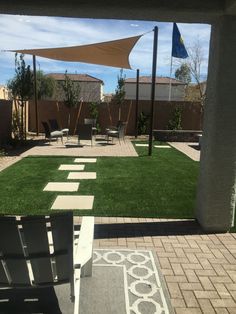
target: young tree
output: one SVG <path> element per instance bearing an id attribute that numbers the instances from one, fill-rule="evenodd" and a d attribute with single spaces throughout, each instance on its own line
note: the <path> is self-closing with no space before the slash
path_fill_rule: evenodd
<path id="1" fill-rule="evenodd" d="M 16 52 L 15 57 L 15 74 L 14 78 L 8 81 L 8 87 L 12 92 L 13 97 L 14 99 L 19 101 L 19 106 L 20 104 L 21 110 L 20 117 L 18 117 L 20 121 L 19 131 L 19 136 L 22 141 L 26 136 L 24 125 L 24 119 L 25 103 L 32 97 L 33 93 L 33 76 L 29 65 L 26 65 L 24 59 L 24 55 L 20 53 L 19 60 Z"/>
<path id="2" fill-rule="evenodd" d="M 63 83 L 63 89 L 65 94 L 64 97 L 64 103 L 69 110 L 68 121 L 68 127 L 70 130 L 71 116 L 71 109 L 77 107 L 79 104 L 80 90 L 80 86 L 76 83 L 71 80 L 66 71 L 65 74 L 65 80 Z"/>
<path id="3" fill-rule="evenodd" d="M 182 63 L 179 68 L 175 71 L 175 78 L 187 84 L 189 84 L 191 81 L 191 71 L 189 65 L 186 63 Z"/>
<path id="4" fill-rule="evenodd" d="M 118 120 L 121 120 L 121 105 L 123 104 L 125 97 L 125 92 L 124 88 L 125 82 L 125 76 L 123 76 L 123 69 L 120 70 L 120 75 L 118 75 L 117 82 L 117 86 L 115 92 L 115 94 L 113 98 L 115 102 L 118 106 L 119 110 L 118 116 Z"/>
<path id="5" fill-rule="evenodd" d="M 205 88 L 204 84 L 202 84 L 203 79 L 202 76 L 202 68 L 204 60 L 204 56 L 201 43 L 198 38 L 193 45 L 193 46 L 188 49 L 189 56 L 189 60 L 187 64 L 191 72 L 192 77 L 193 77 L 196 82 L 197 86 L 197 90 L 198 90 L 202 107 L 203 107 L 204 102 L 205 98 Z"/>
<path id="6" fill-rule="evenodd" d="M 54 78 L 46 76 L 43 71 L 39 70 L 36 74 L 37 80 L 37 99 L 39 99 L 40 100 L 45 98 L 46 97 L 52 97 L 54 93 L 56 84 L 56 82 Z"/>

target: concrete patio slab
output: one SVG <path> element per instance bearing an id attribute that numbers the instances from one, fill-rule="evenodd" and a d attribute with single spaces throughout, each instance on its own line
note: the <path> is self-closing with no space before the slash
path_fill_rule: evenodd
<path id="1" fill-rule="evenodd" d="M 74 196 L 70 195 L 59 195 L 61 196 L 57 196 L 51 208 L 51 209 L 55 209 L 59 210 L 61 209 L 76 210 L 90 210 L 93 208 L 94 196 L 86 195 L 87 196 L 82 195 L 78 195 Z"/>
<path id="2" fill-rule="evenodd" d="M 150 145 L 146 144 L 135 144 L 135 146 L 140 147 L 148 147 Z"/>
<path id="3" fill-rule="evenodd" d="M 73 161 L 76 163 L 96 163 L 97 162 L 97 158 L 77 158 Z"/>
<path id="4" fill-rule="evenodd" d="M 85 165 L 81 165 L 67 164 L 63 164 L 59 166 L 58 170 L 64 170 L 75 171 L 84 170 Z"/>
<path id="5" fill-rule="evenodd" d="M 78 191 L 79 185 L 79 183 L 71 182 L 49 182 L 45 187 L 43 190 L 44 191 L 48 191 L 69 192 L 73 192 Z"/>
<path id="6" fill-rule="evenodd" d="M 67 178 L 68 179 L 96 179 L 96 172 L 70 172 Z"/>

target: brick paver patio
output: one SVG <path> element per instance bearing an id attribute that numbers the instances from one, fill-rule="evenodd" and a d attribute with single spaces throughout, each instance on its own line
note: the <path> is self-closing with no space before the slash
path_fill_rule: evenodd
<path id="1" fill-rule="evenodd" d="M 40 146 L 39 145 L 32 148 L 23 153 L 22 156 L 23 157 L 31 155 L 44 155 L 67 156 L 73 156 L 77 157 L 81 156 L 86 157 L 104 156 L 127 157 L 131 156 L 136 157 L 138 156 L 136 151 L 128 137 L 124 142 L 123 140 L 119 141 L 115 139 L 113 143 L 109 142 L 108 144 L 104 137 L 93 142 L 95 143 L 91 147 L 91 141 L 81 141 L 81 143 L 85 145 L 83 147 L 73 146 L 67 147 L 60 142 L 52 141 L 51 144 L 44 144 Z M 77 137 L 71 137 L 70 142 L 75 144 L 79 143 Z"/>
<path id="2" fill-rule="evenodd" d="M 95 237 L 95 248 L 118 248 L 141 249 L 153 250 L 156 254 L 159 260 L 162 273 L 166 281 L 169 292 L 172 305 L 174 307 L 176 314 L 198 314 L 202 313 L 206 314 L 217 313 L 222 314 L 231 313 L 236 313 L 236 234 L 232 233 L 222 234 L 204 234 L 196 222 L 192 221 L 177 220 L 151 219 L 117 218 L 96 218 Z"/>

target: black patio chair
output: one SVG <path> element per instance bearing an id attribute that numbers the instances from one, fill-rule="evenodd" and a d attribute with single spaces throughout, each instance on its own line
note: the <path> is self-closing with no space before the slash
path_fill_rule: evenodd
<path id="1" fill-rule="evenodd" d="M 45 139 L 48 139 L 51 143 L 51 140 L 55 138 L 56 139 L 61 138 L 62 144 L 63 142 L 63 132 L 61 131 L 52 131 L 52 133 L 47 122 L 43 121 L 41 122 L 44 128 L 45 134 Z"/>
<path id="2" fill-rule="evenodd" d="M 91 147 L 93 143 L 93 141 L 92 143 L 93 137 L 92 124 L 79 124 L 77 127 L 78 141 L 79 145 L 81 144 L 80 140 L 90 140 L 91 142 Z"/>
<path id="3" fill-rule="evenodd" d="M 115 129 L 107 129 L 107 142 L 109 141 L 109 137 L 111 137 L 113 142 L 113 138 L 118 138 L 120 144 L 120 139 L 123 139 L 124 142 L 125 138 L 125 131 L 127 123 L 128 122 L 123 122 L 119 121 L 119 124 L 117 128 Z"/>
<path id="4" fill-rule="evenodd" d="M 96 119 L 89 118 L 85 118 L 84 120 L 84 124 L 86 125 L 90 124 L 92 125 L 92 129 L 93 135 L 97 136 L 96 135 L 97 133 L 97 129 L 96 125 L 97 121 Z"/>
<path id="5" fill-rule="evenodd" d="M 68 138 L 69 128 L 64 128 L 62 129 L 60 128 L 56 119 L 50 119 L 48 120 L 49 122 L 49 126 L 50 124 L 51 131 L 60 131 L 64 134 L 62 135 L 66 135 Z"/>

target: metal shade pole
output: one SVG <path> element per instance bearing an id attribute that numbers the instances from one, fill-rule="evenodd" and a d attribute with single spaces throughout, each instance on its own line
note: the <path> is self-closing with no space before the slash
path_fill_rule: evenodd
<path id="1" fill-rule="evenodd" d="M 150 156 L 152 155 L 152 151 L 153 133 L 153 122 L 154 108 L 155 94 L 156 76 L 157 55 L 157 51 L 158 35 L 158 28 L 156 25 L 154 28 L 154 35 L 153 52 L 153 56 L 152 75 L 151 96 L 151 102 L 150 119 L 150 123 L 149 142 L 149 146 L 148 155 Z"/>
<path id="2" fill-rule="evenodd" d="M 36 133 L 38 137 L 39 134 L 39 129 L 38 112 L 38 107 L 37 90 L 37 82 L 36 65 L 36 58 L 34 54 L 33 57 L 33 66 L 34 82 L 34 94 L 35 110 L 36 127 Z"/>
<path id="3" fill-rule="evenodd" d="M 135 115 L 135 138 L 139 137 L 138 136 L 138 114 L 139 98 L 139 69 L 137 69 L 136 80 L 136 100 Z"/>

